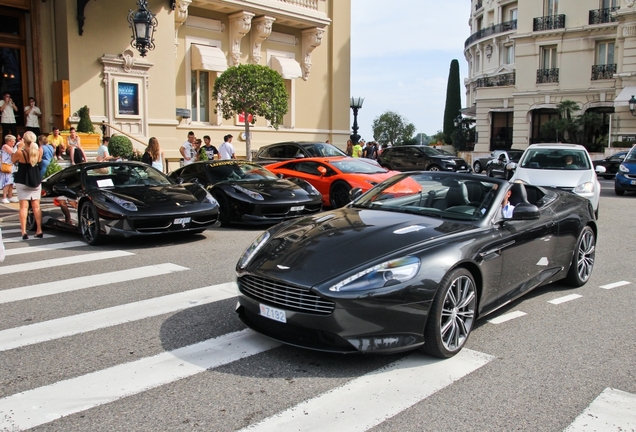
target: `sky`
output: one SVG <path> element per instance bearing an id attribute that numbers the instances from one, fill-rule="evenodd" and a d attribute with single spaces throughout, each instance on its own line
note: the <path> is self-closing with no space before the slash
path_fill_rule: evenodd
<path id="1" fill-rule="evenodd" d="M 462 91 L 462 107 L 466 106 L 463 82 L 467 75 L 467 65 L 463 51 L 465 41 L 470 35 L 469 21 L 471 0 L 351 0 L 351 96 L 365 98 L 364 103 L 358 114 L 359 133 L 366 141 L 373 140 L 372 121 L 387 111 L 395 111 L 416 127 L 416 133 L 431 135 L 442 129 L 446 95 L 446 89 L 451 60 L 459 60 Z M 353 114 L 349 125 L 353 124 Z"/>

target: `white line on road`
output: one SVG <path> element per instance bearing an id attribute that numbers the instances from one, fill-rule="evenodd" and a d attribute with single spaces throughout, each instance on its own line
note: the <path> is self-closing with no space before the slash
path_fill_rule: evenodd
<path id="1" fill-rule="evenodd" d="M 600 288 L 605 289 L 612 289 L 618 287 L 627 285 L 631 283 L 632 282 L 626 281 L 619 281 L 621 282 L 617 282 L 601 286 L 600 287 Z"/>
<path id="2" fill-rule="evenodd" d="M 99 252 L 68 257 L 58 258 L 13 265 L 4 266 L 0 266 L 0 275 L 2 275 L 48 268 L 81 263 L 102 260 L 119 257 L 135 255 L 135 253 L 118 250 L 113 251 Z"/>
<path id="3" fill-rule="evenodd" d="M 14 229 L 3 229 L 2 232 L 3 236 L 5 234 L 10 234 L 21 233 L 21 229 L 20 228 L 16 228 Z"/>
<path id="4" fill-rule="evenodd" d="M 0 352 L 15 348 L 87 332 L 147 318 L 231 298 L 237 295 L 237 289 L 235 281 L 174 294 L 108 308 L 20 327 L 0 331 Z"/>
<path id="5" fill-rule="evenodd" d="M 188 268 L 169 263 L 141 267 L 68 279 L 33 285 L 0 291 L 0 304 L 67 292 L 100 286 L 129 281 L 150 277 L 168 274 L 174 272 L 189 270 Z"/>
<path id="6" fill-rule="evenodd" d="M 516 311 L 506 314 L 502 315 L 496 318 L 487 321 L 490 323 L 493 324 L 498 324 L 520 317 L 526 315 L 526 313 L 521 311 Z"/>
<path id="7" fill-rule="evenodd" d="M 71 242 L 55 243 L 37 246 L 25 247 L 10 249 L 5 251 L 5 256 L 12 256 L 25 254 L 29 253 L 44 252 L 48 252 L 52 250 L 64 249 L 69 248 L 79 247 L 83 247 L 87 246 L 87 243 L 83 241 L 75 241 Z"/>
<path id="8" fill-rule="evenodd" d="M 99 371 L 20 393 L 0 399 L 0 430 L 23 430 L 47 423 L 62 417 L 98 406 L 194 375 L 277 347 L 279 344 L 250 330 L 243 330 L 178 349 Z"/>
<path id="9" fill-rule="evenodd" d="M 548 301 L 548 303 L 556 305 L 563 303 L 583 297 L 581 296 L 583 295 L 575 294 L 572 294 L 565 296 Z"/>
<path id="10" fill-rule="evenodd" d="M 632 431 L 636 430 L 636 395 L 622 391 L 610 388 L 606 388 L 575 420 L 564 432 L 624 431 Z"/>
<path id="11" fill-rule="evenodd" d="M 254 425 L 247 427 L 243 431 L 275 432 L 280 431 L 349 431 L 365 431 L 383 422 L 488 363 L 494 357 L 481 353 L 465 349 L 454 357 L 445 360 L 435 359 L 419 353 L 412 354 L 385 367 L 355 379 L 344 385 L 293 407 Z"/>
<path id="12" fill-rule="evenodd" d="M 22 237 L 16 237 L 4 238 L 3 236 L 3 243 L 7 244 L 11 243 L 15 243 L 34 240 L 39 241 L 43 239 L 52 238 L 56 237 L 55 236 L 50 234 L 44 234 L 42 238 L 35 237 L 34 234 L 29 234 L 29 239 L 27 240 L 23 240 Z"/>

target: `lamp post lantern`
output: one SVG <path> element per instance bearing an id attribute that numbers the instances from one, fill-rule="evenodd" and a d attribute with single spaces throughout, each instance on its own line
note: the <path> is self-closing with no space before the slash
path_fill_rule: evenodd
<path id="1" fill-rule="evenodd" d="M 633 94 L 628 102 L 630 113 L 631 113 L 633 117 L 635 115 L 634 113 L 636 109 L 636 98 Z"/>
<path id="2" fill-rule="evenodd" d="M 145 57 L 148 51 L 153 50 L 155 47 L 153 35 L 158 22 L 155 16 L 147 7 L 147 0 L 138 0 L 139 9 L 135 11 L 129 9 L 128 21 L 133 33 L 132 35 L 131 46 L 137 49 L 142 57 Z"/>
<path id="3" fill-rule="evenodd" d="M 354 122 L 352 128 L 353 132 L 350 136 L 351 141 L 354 145 L 358 143 L 361 137 L 357 132 L 359 128 L 357 121 L 358 110 L 361 109 L 364 101 L 364 97 L 350 97 L 350 107 L 353 111 L 354 118 Z"/>

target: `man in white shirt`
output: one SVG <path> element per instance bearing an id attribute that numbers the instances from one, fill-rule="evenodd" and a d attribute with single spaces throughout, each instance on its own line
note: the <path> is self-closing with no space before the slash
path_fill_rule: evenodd
<path id="1" fill-rule="evenodd" d="M 219 148 L 219 159 L 223 160 L 226 159 L 236 159 L 235 155 L 235 151 L 233 145 L 231 144 L 233 137 L 230 133 L 224 137 L 224 142 Z"/>
<path id="2" fill-rule="evenodd" d="M 183 166 L 187 165 L 195 161 L 194 149 L 194 145 L 196 138 L 194 132 L 190 131 L 186 142 L 184 142 L 180 148 L 180 152 L 182 156 L 184 161 Z"/>
<path id="3" fill-rule="evenodd" d="M 502 202 L 502 214 L 503 218 L 512 218 L 513 216 L 515 206 L 509 202 L 509 199 L 512 194 L 512 190 L 508 190 Z"/>
<path id="4" fill-rule="evenodd" d="M 36 102 L 34 98 L 30 96 L 28 106 L 24 107 L 25 120 L 26 118 L 25 126 L 27 131 L 32 131 L 39 138 L 40 130 L 39 119 L 42 115 L 40 108 L 36 106 Z"/>
<path id="5" fill-rule="evenodd" d="M 17 126 L 15 118 L 15 112 L 19 110 L 11 98 L 11 97 L 9 92 L 4 92 L 2 101 L 0 99 L 0 122 L 2 126 L 2 143 L 6 142 L 5 141 L 5 137 L 10 134 L 16 136 L 17 134 Z"/>

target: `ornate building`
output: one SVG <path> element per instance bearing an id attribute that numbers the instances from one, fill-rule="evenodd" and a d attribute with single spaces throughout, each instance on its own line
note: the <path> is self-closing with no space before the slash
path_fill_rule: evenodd
<path id="1" fill-rule="evenodd" d="M 534 142 L 554 142 L 555 137 L 545 135 L 541 126 L 551 119 L 560 117 L 556 106 L 562 101 L 569 100 L 576 102 L 582 110 L 576 114 L 591 112 L 599 113 L 600 123 L 586 131 L 584 140 L 598 142 L 600 136 L 604 143 L 620 140 L 633 140 L 636 136 L 636 119 L 629 110 L 628 101 L 636 91 L 636 6 L 634 0 L 472 0 L 470 22 L 472 33 L 465 43 L 465 57 L 468 63 L 469 75 L 465 82 L 468 108 L 464 110 L 464 114 L 475 118 L 477 135 L 475 151 L 486 151 L 503 148 L 524 148 Z"/>
<path id="2" fill-rule="evenodd" d="M 230 66 L 249 63 L 266 65 L 281 73 L 290 95 L 289 110 L 278 131 L 268 126 L 264 119 L 258 119 L 252 130 L 252 149 L 277 141 L 296 140 L 329 140 L 344 147 L 349 134 L 350 42 L 350 0 L 148 0 L 148 8 L 156 17 L 158 24 L 154 33 L 155 48 L 142 57 L 130 44 L 132 31 L 127 20 L 130 11 L 138 8 L 136 0 L 0 0 L 1 87 L 3 91 L 9 91 L 21 110 L 30 96 L 34 96 L 42 110 L 42 130 L 47 131 L 55 125 L 64 130 L 77 121 L 73 113 L 87 104 L 96 127 L 104 121 L 146 143 L 150 136 L 156 136 L 170 157 L 178 157 L 178 149 L 190 129 L 199 137 L 210 135 L 214 143 L 221 143 L 224 134 L 233 133 L 237 155 L 244 156 L 246 147 L 238 142 L 243 128 L 240 117 L 227 121 L 214 112 L 216 103 L 210 98 L 215 79 Z"/>

